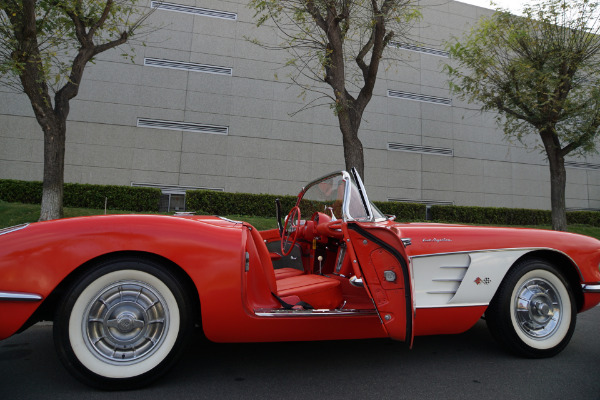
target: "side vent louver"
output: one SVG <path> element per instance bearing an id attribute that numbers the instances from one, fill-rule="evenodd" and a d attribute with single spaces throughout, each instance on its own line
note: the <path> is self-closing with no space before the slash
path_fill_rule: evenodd
<path id="1" fill-rule="evenodd" d="M 176 61 L 152 58 L 144 58 L 144 65 L 156 67 L 182 70 L 199 72 L 223 75 L 232 76 L 232 68 L 215 66 L 200 64 Z"/>
<path id="2" fill-rule="evenodd" d="M 138 118 L 137 123 L 137 127 L 144 127 L 157 129 L 174 130 L 215 134 L 228 135 L 228 126 L 219 126 L 203 124 L 182 122 Z"/>
<path id="3" fill-rule="evenodd" d="M 411 100 L 416 101 L 431 103 L 443 105 L 451 105 L 452 101 L 451 99 L 447 98 L 432 96 L 418 94 L 412 93 L 393 90 L 388 90 L 387 92 L 389 97 Z"/>
<path id="4" fill-rule="evenodd" d="M 237 20 L 237 15 L 236 13 L 221 11 L 190 6 L 178 4 L 159 1 L 151 1 L 151 8 L 153 8 L 171 11 L 184 13 L 216 18 L 231 20 Z"/>
<path id="5" fill-rule="evenodd" d="M 427 146 L 415 145 L 404 144 L 398 143 L 388 143 L 388 150 L 392 151 L 396 151 L 409 152 L 415 153 L 432 155 L 449 156 L 453 156 L 453 149 L 432 147 Z"/>
<path id="6" fill-rule="evenodd" d="M 390 41 L 388 46 L 406 50 L 416 52 L 442 57 L 448 58 L 450 54 L 446 51 L 415 45 L 407 43 L 403 43 L 394 41 Z"/>
<path id="7" fill-rule="evenodd" d="M 447 306 L 455 296 L 471 265 L 471 259 L 469 254 L 461 253 L 448 254 L 418 257 L 413 258 L 412 267 L 411 265 L 414 283 L 414 303 L 417 308 L 442 307 Z M 435 240 L 435 237 L 428 240 Z"/>

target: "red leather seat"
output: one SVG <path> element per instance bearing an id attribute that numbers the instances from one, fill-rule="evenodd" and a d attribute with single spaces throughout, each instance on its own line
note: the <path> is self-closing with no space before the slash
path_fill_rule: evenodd
<path id="1" fill-rule="evenodd" d="M 293 276 L 277 280 L 275 274 L 268 250 L 262 238 L 257 230 L 250 226 L 248 228 L 250 232 L 261 262 L 259 263 L 262 268 L 270 290 L 279 297 L 296 296 L 316 309 L 334 309 L 341 305 L 343 301 L 341 289 L 339 281 L 319 275 L 305 275 Z"/>
<path id="2" fill-rule="evenodd" d="M 284 279 L 286 278 L 303 275 L 304 273 L 305 272 L 295 268 L 280 268 L 274 270 L 276 280 Z"/>
<path id="3" fill-rule="evenodd" d="M 280 297 L 293 296 L 297 296 L 303 301 L 309 304 L 315 308 L 330 309 L 336 309 L 342 302 L 342 298 L 340 282 L 336 280 L 319 275 L 303 275 L 282 279 L 277 281 L 277 295 Z"/>

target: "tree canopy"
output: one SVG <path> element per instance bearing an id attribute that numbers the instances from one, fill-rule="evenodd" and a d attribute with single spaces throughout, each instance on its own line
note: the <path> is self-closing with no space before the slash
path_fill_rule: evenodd
<path id="1" fill-rule="evenodd" d="M 287 65 L 292 71 L 289 78 L 304 90 L 318 93 L 317 104 L 324 99 L 333 110 L 338 120 L 343 139 L 346 168 L 356 167 L 364 178 L 364 161 L 363 148 L 358 134 L 364 111 L 371 98 L 384 52 L 392 40 L 403 40 L 414 21 L 420 17 L 420 13 L 413 0 L 251 0 L 249 5 L 256 10 L 257 25 L 261 26 L 269 21 L 280 34 L 281 42 L 274 44 L 257 43 L 266 47 L 288 51 Z M 328 85 L 332 90 L 326 90 L 322 84 Z"/>
<path id="2" fill-rule="evenodd" d="M 149 14 L 147 10 L 137 7 L 138 0 L 0 0 L 0 82 L 23 92 L 28 96 L 36 118 L 44 134 L 44 190 L 40 220 L 59 218 L 62 216 L 66 122 L 70 108 L 69 102 L 78 94 L 85 67 L 98 54 L 126 43 L 138 29 Z"/>
<path id="3" fill-rule="evenodd" d="M 585 154 L 595 151 L 600 122 L 600 37 L 599 2 L 594 0 L 544 0 L 525 7 L 522 16 L 513 15 L 504 10 L 497 10 L 493 15 L 481 19 L 463 39 L 457 39 L 447 47 L 454 62 L 445 65 L 451 79 L 450 88 L 463 99 L 480 104 L 483 111 L 498 111 L 498 121 L 507 137 L 519 139 L 524 144 L 526 136 L 537 134 L 549 161 L 551 180 L 551 198 L 554 229 L 566 230 L 565 197 L 566 174 L 563 161 L 568 154 Z"/>

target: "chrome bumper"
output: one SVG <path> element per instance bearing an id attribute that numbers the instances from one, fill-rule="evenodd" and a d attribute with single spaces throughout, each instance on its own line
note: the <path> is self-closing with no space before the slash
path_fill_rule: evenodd
<path id="1" fill-rule="evenodd" d="M 41 301 L 44 298 L 40 295 L 32 293 L 14 292 L 0 291 L 0 302 L 5 301 L 33 302 Z"/>

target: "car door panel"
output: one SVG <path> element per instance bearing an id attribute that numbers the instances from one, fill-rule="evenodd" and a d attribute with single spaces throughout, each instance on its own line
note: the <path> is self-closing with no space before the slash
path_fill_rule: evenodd
<path id="1" fill-rule="evenodd" d="M 411 343 L 413 338 L 413 316 L 410 272 L 402 244 L 398 237 L 385 228 L 377 227 L 365 227 L 355 223 L 349 223 L 344 229 L 348 241 L 353 263 L 358 264 L 358 271 L 357 276 L 360 274 L 379 314 L 383 327 L 391 338 Z"/>

